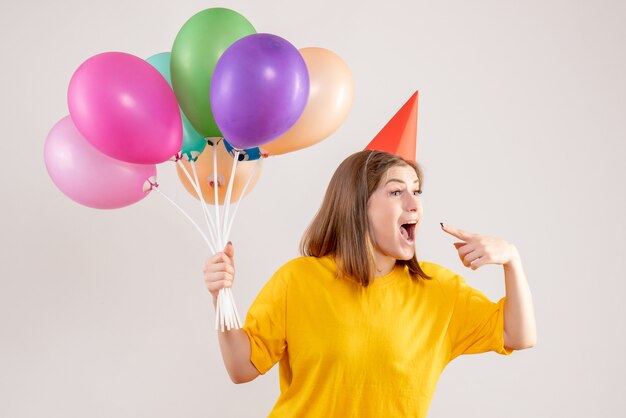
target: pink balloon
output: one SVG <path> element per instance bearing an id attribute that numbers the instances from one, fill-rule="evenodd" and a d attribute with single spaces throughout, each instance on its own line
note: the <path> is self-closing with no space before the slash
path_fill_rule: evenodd
<path id="1" fill-rule="evenodd" d="M 144 193 L 143 188 L 144 184 L 148 178 L 156 176 L 156 166 L 130 163 L 117 160 L 102 154 L 87 142 L 76 128 L 70 116 L 66 116 L 54 125 L 47 137 L 44 149 L 44 157 L 47 170 L 54 183 L 66 196 L 83 205 L 100 209 L 110 209 L 123 207 L 134 203 L 144 198 L 149 193 Z"/>
<path id="2" fill-rule="evenodd" d="M 167 160 L 180 151 L 182 140 L 182 123 L 176 97 L 165 79 L 154 67 L 144 60 L 130 54 L 118 52 L 108 52 L 93 56 L 87 60 L 76 70 L 70 82 L 68 92 L 68 102 L 70 114 L 77 128 L 92 145 L 106 155 L 127 162 L 145 164 L 156 164 Z"/>

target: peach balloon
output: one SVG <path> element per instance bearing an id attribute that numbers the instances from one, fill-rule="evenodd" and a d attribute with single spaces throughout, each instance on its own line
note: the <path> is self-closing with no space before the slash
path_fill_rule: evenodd
<path id="1" fill-rule="evenodd" d="M 309 74 L 310 85 L 308 101 L 302 114 L 296 123 L 282 136 L 260 147 L 262 151 L 272 155 L 278 155 L 308 147 L 322 141 L 334 132 L 345 120 L 351 107 L 354 87 L 350 70 L 344 61 L 330 50 L 314 47 L 299 49 L 306 64 Z"/>
<path id="2" fill-rule="evenodd" d="M 209 204 L 215 204 L 214 189 L 213 154 L 217 146 L 217 172 L 218 196 L 219 204 L 223 204 L 225 200 L 228 184 L 232 170 L 233 158 L 228 152 L 225 147 L 223 141 L 219 141 L 216 147 L 208 145 L 200 155 L 195 163 L 199 181 L 204 199 Z M 240 199 L 244 187 L 256 164 L 262 164 L 260 160 L 252 161 L 238 161 L 235 173 L 231 198 L 231 203 Z M 177 165 L 177 173 L 180 180 L 188 192 L 193 196 L 198 198 L 195 190 L 188 180 L 183 170 Z M 259 165 L 246 191 L 246 195 L 254 188 L 261 174 L 261 168 Z M 193 174 L 190 162 L 181 160 L 193 179 Z"/>

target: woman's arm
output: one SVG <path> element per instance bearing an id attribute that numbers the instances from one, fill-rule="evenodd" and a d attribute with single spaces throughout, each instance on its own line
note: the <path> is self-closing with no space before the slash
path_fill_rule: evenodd
<path id="1" fill-rule="evenodd" d="M 504 267 L 506 298 L 504 305 L 504 344 L 506 348 L 518 350 L 534 347 L 536 343 L 536 325 L 531 294 L 523 268 L 520 256 L 515 246 L 501 239 L 470 233 L 447 225 L 441 224 L 444 231 L 462 240 L 453 244 L 457 250 L 464 265 L 469 268 L 475 270 L 486 264 L 500 264 Z"/>
<path id="2" fill-rule="evenodd" d="M 532 297 L 519 254 L 510 261 L 503 265 L 505 280 L 506 297 L 504 305 L 504 343 L 505 347 L 517 350 L 534 347 L 536 343 L 536 327 Z"/>
<path id="3" fill-rule="evenodd" d="M 223 332 L 219 330 L 217 331 L 222 357 L 227 371 L 232 381 L 237 384 L 245 383 L 253 380 L 261 374 L 252 363 L 250 359 L 251 353 L 250 341 L 248 335 L 241 329 L 231 329 Z M 213 303 L 216 308 L 217 299 L 215 297 Z"/>
<path id="4" fill-rule="evenodd" d="M 217 330 L 221 353 L 225 367 L 232 381 L 237 384 L 248 382 L 256 378 L 260 374 L 251 361 L 251 352 L 250 341 L 247 334 L 241 329 L 233 329 L 224 331 Z M 206 261 L 204 269 L 204 278 L 207 288 L 212 296 L 214 306 L 216 309 L 219 290 L 223 288 L 232 287 L 235 275 L 234 260 L 234 246 L 229 242 L 223 251 L 212 256 Z"/>

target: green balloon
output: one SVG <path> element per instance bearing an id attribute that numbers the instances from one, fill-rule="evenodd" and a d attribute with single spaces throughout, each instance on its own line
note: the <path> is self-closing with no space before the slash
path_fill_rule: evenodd
<path id="1" fill-rule="evenodd" d="M 257 33 L 250 22 L 237 12 L 224 8 L 211 8 L 202 11 L 191 17 L 183 26 L 178 33 L 172 47 L 170 64 L 172 84 L 179 104 L 193 126 L 199 133 L 206 137 L 218 137 L 222 136 L 213 116 L 210 101 L 210 83 L 217 62 L 226 49 L 236 41 L 246 36 Z"/>

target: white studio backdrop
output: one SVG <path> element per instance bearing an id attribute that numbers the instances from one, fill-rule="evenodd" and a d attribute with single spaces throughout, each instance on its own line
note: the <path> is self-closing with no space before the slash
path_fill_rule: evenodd
<path id="1" fill-rule="evenodd" d="M 0 416 L 9 418 L 52 417 L 266 417 L 279 394 L 277 367 L 249 384 L 233 385 L 225 372 L 213 324 L 214 312 L 202 279 L 202 265 L 208 255 L 201 237 L 176 210 L 155 194 L 128 208 L 110 211 L 88 209 L 69 200 L 51 183 L 43 162 L 43 145 L 49 129 L 67 113 L 67 87 L 74 70 L 90 56 L 107 51 L 125 51 L 144 58 L 170 49 L 177 32 L 187 19 L 204 8 L 223 6 L 239 11 L 261 31 L 283 36 L 297 47 L 318 46 L 333 50 L 349 64 L 356 84 L 353 108 L 345 124 L 327 140 L 311 148 L 266 160 L 260 181 L 241 206 L 231 236 L 236 249 L 237 274 L 233 291 L 242 318 L 263 284 L 282 263 L 296 256 L 300 236 L 317 210 L 330 177 L 341 160 L 364 147 L 417 88 L 420 92 L 417 157 L 425 169 L 424 200 L 425 214 L 417 242 L 418 258 L 448 266 L 496 301 L 504 292 L 502 268 L 490 265 L 475 272 L 462 267 L 449 237 L 439 229 L 439 222 L 514 242 L 522 256 L 536 307 L 539 337 L 537 347 L 504 358 L 493 353 L 461 357 L 450 364 L 441 377 L 428 417 L 617 417 L 626 408 L 623 391 L 626 310 L 621 299 L 626 290 L 622 268 L 625 226 L 624 180 L 626 88 L 626 3 L 618 1 L 393 1 L 227 1 L 150 2 L 146 1 L 2 2 L 0 17 L 2 52 L 0 113 L 2 133 L 0 251 Z M 160 187 L 201 221 L 198 203 L 182 188 L 171 163 L 158 166 Z"/>

